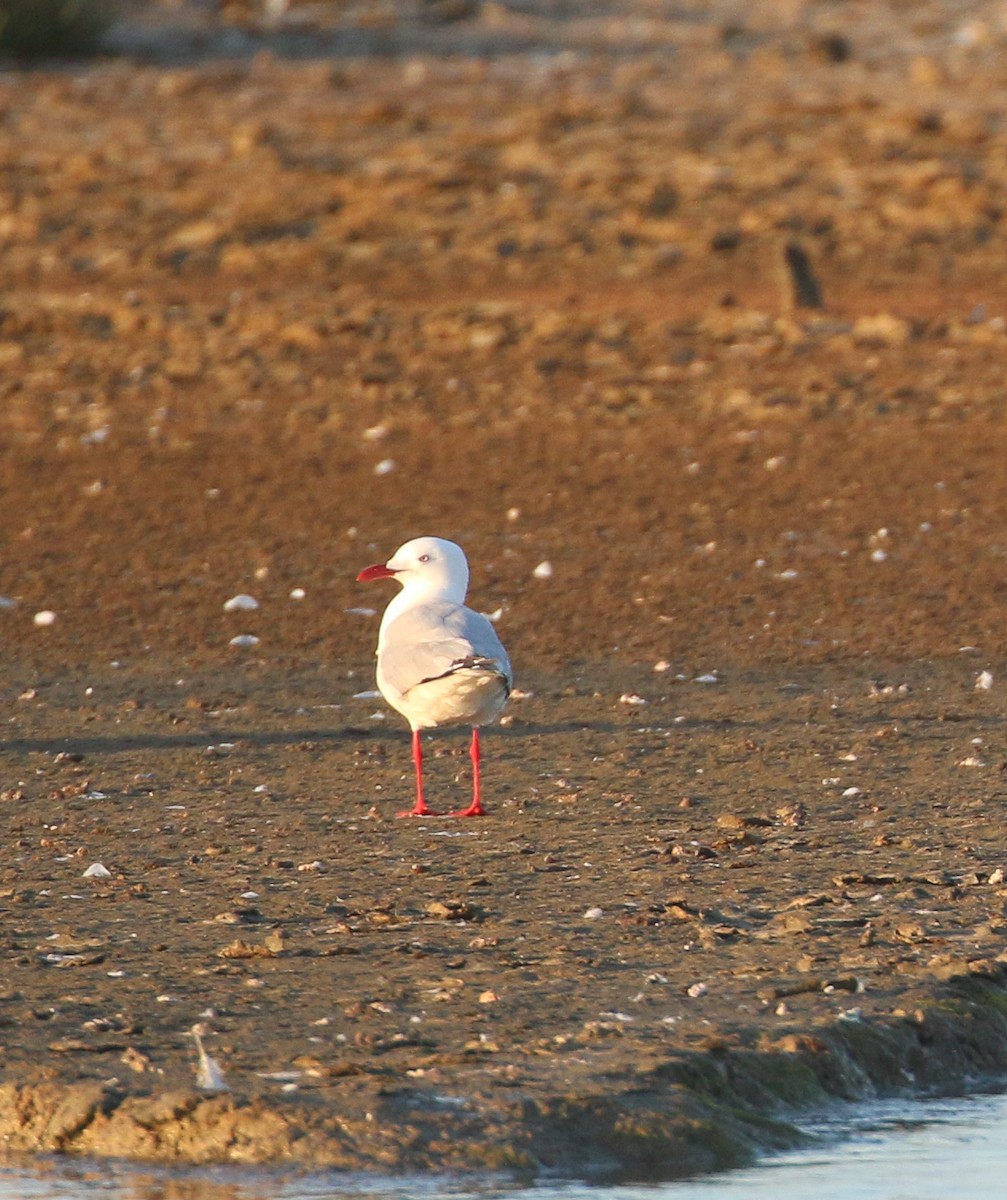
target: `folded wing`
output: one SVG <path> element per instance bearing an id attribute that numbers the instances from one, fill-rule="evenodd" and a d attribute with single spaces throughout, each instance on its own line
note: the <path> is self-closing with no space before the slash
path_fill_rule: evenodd
<path id="1" fill-rule="evenodd" d="M 415 607 L 402 614 L 386 629 L 379 652 L 379 669 L 384 681 L 402 695 L 421 683 L 440 678 L 460 670 L 485 670 L 500 675 L 510 690 L 512 675 L 508 656 L 491 623 L 486 617 L 464 606 L 444 601 L 437 601 Z"/>

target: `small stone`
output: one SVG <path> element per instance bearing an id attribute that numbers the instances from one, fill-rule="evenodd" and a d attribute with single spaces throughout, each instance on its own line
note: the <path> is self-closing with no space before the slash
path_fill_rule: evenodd
<path id="1" fill-rule="evenodd" d="M 150 1069 L 151 1061 L 149 1057 L 133 1047 L 128 1047 L 119 1058 L 121 1062 L 135 1072 L 142 1073 Z"/>
<path id="2" fill-rule="evenodd" d="M 112 873 L 100 862 L 95 862 L 88 867 L 83 873 L 82 878 L 110 878 Z"/>
<path id="3" fill-rule="evenodd" d="M 39 627 L 47 627 L 53 625 L 57 618 L 57 614 L 51 610 L 43 610 L 35 613 L 33 619 L 33 623 Z"/>
<path id="4" fill-rule="evenodd" d="M 171 249 L 193 250 L 206 247 L 214 244 L 223 236 L 224 230 L 220 224 L 210 219 L 200 219 L 180 226 L 169 237 L 167 243 Z"/>
<path id="5" fill-rule="evenodd" d="M 259 603 L 252 595 L 241 593 L 232 597 L 225 602 L 223 607 L 225 612 L 248 611 L 253 611 L 259 609 Z"/>
<path id="6" fill-rule="evenodd" d="M 887 314 L 879 314 L 872 316 L 864 316 L 857 319 L 853 326 L 853 338 L 859 343 L 890 345 L 901 345 L 907 342 L 911 336 L 912 328 L 909 321 Z"/>

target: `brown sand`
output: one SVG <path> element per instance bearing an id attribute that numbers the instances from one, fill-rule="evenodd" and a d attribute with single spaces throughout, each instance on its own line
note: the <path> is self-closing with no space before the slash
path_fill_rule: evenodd
<path id="1" fill-rule="evenodd" d="M 736 1161 L 793 1133 L 775 1121 L 835 1095 L 961 1086 L 1005 1072 L 1003 562 L 1007 555 L 1004 49 L 997 6 L 808 4 L 668 5 L 639 2 L 564 21 L 563 6 L 488 4 L 444 26 L 342 5 L 310 46 L 209 19 L 177 41 L 135 25 L 115 32 L 132 56 L 0 76 L 0 437 L 4 686 L 0 1137 L 5 1146 L 167 1159 L 285 1161 L 394 1169 L 496 1166 L 661 1178 Z M 369 691 L 376 615 L 389 593 L 353 584 L 358 568 L 428 531 L 460 540 L 473 563 L 472 604 L 499 617 L 520 686 L 503 727 L 485 736 L 486 821 L 395 821 L 411 790 L 407 732 Z M 468 794 L 464 732 L 430 737 L 430 795 L 456 807 Z M 193 1090 L 196 1022 L 233 1091 L 203 1099 Z M 222 611 L 240 591 L 259 599 L 256 612 Z"/>

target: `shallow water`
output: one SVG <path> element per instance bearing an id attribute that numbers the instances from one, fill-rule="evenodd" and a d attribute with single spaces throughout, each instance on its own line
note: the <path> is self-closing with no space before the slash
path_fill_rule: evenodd
<path id="1" fill-rule="evenodd" d="M 474 1186 L 471 1181 L 452 1179 L 377 1181 L 370 1177 L 279 1174 L 233 1168 L 167 1171 L 48 1159 L 42 1172 L 0 1167 L 0 1200 L 426 1200 L 444 1196 L 456 1200 L 781 1200 L 946 1200 L 960 1192 L 968 1197 L 1000 1192 L 1007 1167 L 1007 1094 L 941 1101 L 884 1103 L 811 1128 L 820 1139 L 816 1147 L 774 1157 L 756 1167 L 701 1180 L 654 1186 L 592 1187 L 575 1183 L 554 1183 L 525 1188 L 503 1183 Z"/>

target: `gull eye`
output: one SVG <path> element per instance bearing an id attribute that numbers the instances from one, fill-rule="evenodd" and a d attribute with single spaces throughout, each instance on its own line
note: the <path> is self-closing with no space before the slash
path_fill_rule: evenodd
<path id="1" fill-rule="evenodd" d="M 431 561 L 431 556 L 426 553 L 419 556 L 418 561 L 425 564 Z"/>

